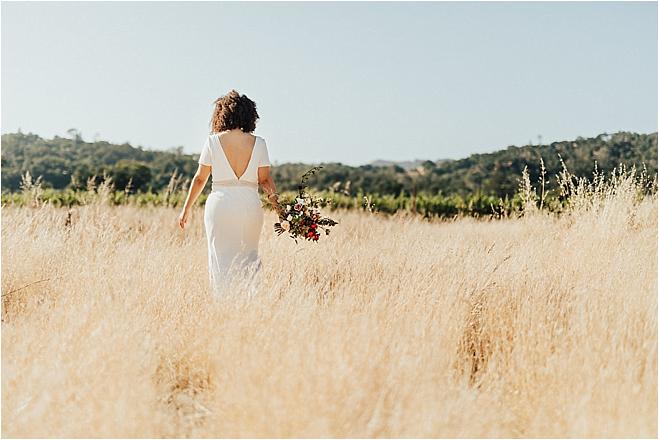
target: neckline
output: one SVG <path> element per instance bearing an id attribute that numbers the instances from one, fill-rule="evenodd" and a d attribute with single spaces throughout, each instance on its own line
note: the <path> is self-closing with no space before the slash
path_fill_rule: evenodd
<path id="1" fill-rule="evenodd" d="M 223 146 L 222 145 L 219 132 L 217 136 L 219 146 L 224 158 L 226 163 L 231 170 L 236 180 L 236 181 L 240 181 L 241 178 L 245 175 L 251 164 L 254 155 L 254 151 L 256 147 L 258 140 L 258 136 L 255 135 L 255 139 L 250 155 L 250 157 L 244 171 L 239 178 L 231 165 L 229 161 Z"/>

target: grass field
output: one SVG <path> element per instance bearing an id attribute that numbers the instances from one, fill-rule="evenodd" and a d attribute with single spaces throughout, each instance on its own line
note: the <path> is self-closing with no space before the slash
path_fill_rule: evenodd
<path id="1" fill-rule="evenodd" d="M 318 243 L 299 243 L 272 233 L 273 213 L 267 213 L 260 249 L 264 265 L 262 290 L 249 298 L 240 284 L 220 300 L 210 297 L 202 211 L 197 207 L 185 232 L 176 228 L 177 210 L 169 208 L 110 207 L 98 202 L 73 208 L 70 218 L 64 208 L 2 208 L 2 437 L 482 437 L 657 437 L 657 195 L 637 200 L 633 181 L 620 178 L 615 184 L 577 190 L 572 208 L 559 217 L 529 207 L 524 217 L 484 222 L 471 218 L 440 222 L 404 215 L 387 216 L 340 210 L 331 215 L 341 223 Z"/>

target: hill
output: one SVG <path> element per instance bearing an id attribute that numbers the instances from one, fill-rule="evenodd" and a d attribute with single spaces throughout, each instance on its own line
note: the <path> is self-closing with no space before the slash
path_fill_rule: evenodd
<path id="1" fill-rule="evenodd" d="M 536 182 L 540 174 L 540 157 L 544 160 L 549 189 L 555 176 L 561 170 L 560 155 L 571 172 L 579 176 L 591 177 L 596 161 L 598 169 L 608 173 L 620 164 L 641 168 L 645 165 L 651 175 L 657 174 L 657 133 L 645 134 L 620 132 L 613 134 L 604 134 L 591 138 L 581 138 L 544 145 L 510 146 L 494 153 L 474 154 L 459 160 L 430 160 L 399 164 L 382 161 L 356 167 L 337 163 L 322 163 L 324 169 L 309 181 L 311 187 L 317 189 L 332 189 L 353 194 L 362 193 L 394 194 L 420 192 L 467 195 L 478 192 L 503 197 L 515 193 L 523 169 L 527 165 L 532 182 Z M 35 134 L 12 133 L 2 135 L 2 149 L 1 164 L 3 191 L 15 191 L 19 189 L 22 174 L 28 171 L 35 177 L 42 175 L 44 186 L 53 188 L 84 187 L 90 177 L 96 175 L 99 182 L 104 171 L 112 176 L 117 188 L 122 190 L 131 179 L 133 190 L 158 191 L 166 187 L 174 170 L 186 178 L 191 177 L 197 166 L 197 154 L 183 154 L 181 147 L 165 151 L 147 150 L 127 144 L 113 144 L 106 142 L 86 142 L 77 135 L 71 139 L 60 137 L 46 140 Z M 303 163 L 287 163 L 272 167 L 279 190 L 294 190 L 302 173 L 313 165 Z"/>
<path id="2" fill-rule="evenodd" d="M 375 160 L 370 162 L 370 166 L 371 165 L 378 167 L 394 166 L 398 166 L 406 170 L 413 170 L 420 166 L 425 160 L 416 159 L 411 161 L 401 161 L 379 160 Z"/>
<path id="3" fill-rule="evenodd" d="M 404 169 L 409 171 L 414 170 L 423 164 L 426 160 L 416 159 L 411 161 L 401 161 L 379 160 L 375 160 L 370 162 L 369 164 L 375 166 L 383 167 L 390 166 L 398 166 Z M 433 161 L 438 165 L 444 162 L 452 161 L 454 159 L 441 159 Z"/>

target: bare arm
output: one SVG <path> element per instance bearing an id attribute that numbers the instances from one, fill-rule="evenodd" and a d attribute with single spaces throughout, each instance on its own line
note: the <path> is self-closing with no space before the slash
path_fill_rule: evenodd
<path id="1" fill-rule="evenodd" d="M 281 211 L 281 207 L 278 202 L 278 195 L 276 191 L 276 187 L 271 172 L 270 173 L 271 168 L 269 165 L 264 167 L 258 167 L 258 180 L 261 187 L 266 195 L 268 199 L 273 205 L 277 211 Z"/>
<path id="2" fill-rule="evenodd" d="M 200 164 L 193 178 L 181 213 L 179 217 L 179 225 L 183 230 L 186 223 L 191 209 L 206 184 L 208 178 L 211 173 L 211 166 Z"/>

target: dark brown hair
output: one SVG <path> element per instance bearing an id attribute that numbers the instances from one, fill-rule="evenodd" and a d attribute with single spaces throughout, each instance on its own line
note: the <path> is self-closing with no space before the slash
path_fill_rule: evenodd
<path id="1" fill-rule="evenodd" d="M 257 111 L 255 102 L 248 98 L 246 95 L 239 93 L 233 89 L 228 93 L 214 101 L 215 107 L 212 118 L 210 123 L 211 133 L 215 133 L 227 130 L 238 128 L 247 133 L 253 132 L 256 127 L 256 122 L 259 118 Z"/>

